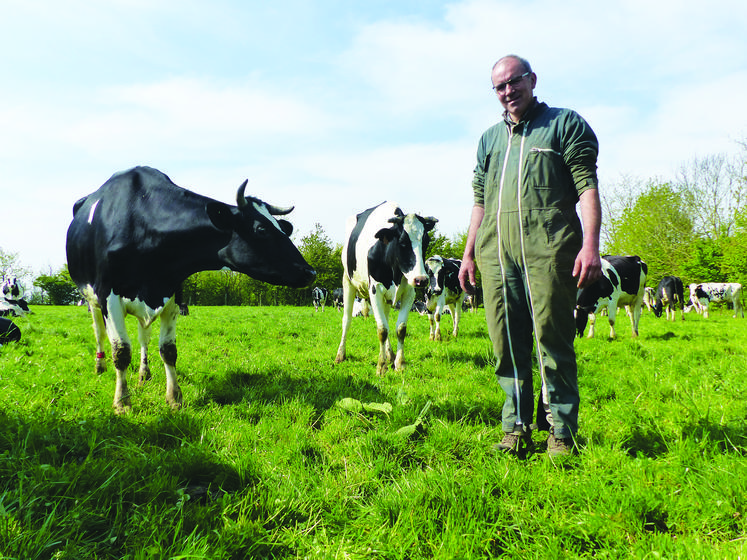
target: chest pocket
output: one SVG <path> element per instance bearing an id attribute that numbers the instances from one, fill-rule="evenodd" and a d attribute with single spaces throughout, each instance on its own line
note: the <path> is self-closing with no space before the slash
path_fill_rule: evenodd
<path id="1" fill-rule="evenodd" d="M 572 179 L 569 171 L 566 166 L 561 153 L 552 148 L 533 147 L 528 151 L 525 161 L 525 184 L 528 190 L 527 195 L 535 198 L 535 204 L 539 207 L 557 206 L 558 202 L 563 201 L 574 192 Z"/>

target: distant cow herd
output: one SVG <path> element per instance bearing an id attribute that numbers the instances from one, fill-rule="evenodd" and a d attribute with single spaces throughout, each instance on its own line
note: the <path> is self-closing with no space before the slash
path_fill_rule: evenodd
<path id="1" fill-rule="evenodd" d="M 336 310 L 342 310 L 342 334 L 334 362 L 346 360 L 346 343 L 353 316 L 374 314 L 379 345 L 376 373 L 383 375 L 391 365 L 397 371 L 403 369 L 408 317 L 412 310 L 429 317 L 429 339 L 442 341 L 441 317 L 448 312 L 452 317 L 451 337 L 457 338 L 462 310 L 476 308 L 479 302 L 462 291 L 458 279 L 461 260 L 435 255 L 426 258 L 430 234 L 438 219 L 405 212 L 396 204 L 388 201 L 349 217 L 342 251 L 343 285 L 330 291 L 315 283 L 316 273 L 291 241 L 292 225 L 282 218 L 294 208 L 280 208 L 245 195 L 246 181 L 239 186 L 234 207 L 179 187 L 160 171 L 145 166 L 112 175 L 99 189 L 75 202 L 66 245 L 69 272 L 91 310 L 96 341 L 95 371 L 106 370 L 105 338 L 109 342 L 116 378 L 113 406 L 118 413 L 131 407 L 126 375 L 133 351 L 124 322 L 127 314 L 138 318 L 138 342 L 140 350 L 139 383 L 149 380 L 148 345 L 152 324 L 160 318 L 159 352 L 166 371 L 166 400 L 173 408 L 182 405 L 182 396 L 176 375 L 176 319 L 180 312 L 179 295 L 181 283 L 194 272 L 227 268 L 269 283 L 301 288 L 312 285 L 311 297 L 315 311 L 323 311 L 329 298 Z M 615 325 L 618 307 L 625 308 L 631 320 L 632 336 L 636 336 L 643 306 L 670 321 L 692 310 L 708 318 L 710 302 L 726 302 L 734 308 L 734 317 L 744 317 L 740 283 L 691 283 L 687 299 L 681 278 L 666 275 L 655 288 L 645 287 L 649 268 L 638 256 L 602 256 L 602 278 L 577 292 L 576 335 L 593 337 L 597 315 L 607 314 L 612 339 L 616 336 Z M 0 298 L 0 343 L 20 340 L 20 330 L 7 316 L 21 316 L 30 312 L 15 278 L 4 278 Z M 397 321 L 390 325 L 389 314 L 394 307 Z"/>

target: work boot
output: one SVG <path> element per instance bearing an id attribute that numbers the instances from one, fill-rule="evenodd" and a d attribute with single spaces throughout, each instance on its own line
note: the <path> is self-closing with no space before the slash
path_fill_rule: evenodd
<path id="1" fill-rule="evenodd" d="M 494 445 L 494 450 L 500 452 L 512 455 L 522 456 L 532 449 L 533 443 L 531 436 L 531 432 L 529 431 L 522 433 L 506 433 L 500 443 Z"/>
<path id="2" fill-rule="evenodd" d="M 547 452 L 549 457 L 556 457 L 576 455 L 578 452 L 574 439 L 571 437 L 563 438 L 559 438 L 554 435 L 554 430 L 551 428 L 547 441 Z"/>

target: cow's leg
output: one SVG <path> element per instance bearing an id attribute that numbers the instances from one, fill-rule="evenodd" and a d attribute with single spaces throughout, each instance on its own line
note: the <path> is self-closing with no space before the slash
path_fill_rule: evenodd
<path id="1" fill-rule="evenodd" d="M 434 323 L 434 333 L 433 340 L 440 342 L 442 340 L 441 331 L 441 321 L 443 308 L 442 307 L 442 303 L 439 298 L 436 308 L 433 315 Z"/>
<path id="2" fill-rule="evenodd" d="M 138 322 L 138 340 L 140 347 L 139 385 L 143 385 L 147 381 L 151 379 L 151 373 L 148 361 L 148 349 L 151 333 L 151 329 L 150 325 L 146 326 L 143 322 Z"/>
<path id="3" fill-rule="evenodd" d="M 391 344 L 389 340 L 388 317 L 390 309 L 390 305 L 385 303 L 382 295 L 381 284 L 378 290 L 369 290 L 369 296 L 371 299 L 371 305 L 376 324 L 379 343 L 379 353 L 377 363 L 377 375 L 385 375 L 389 361 L 394 363 L 395 357 L 392 351 Z"/>
<path id="4" fill-rule="evenodd" d="M 428 314 L 429 326 L 429 340 L 433 341 L 435 339 L 436 327 L 435 316 L 433 312 L 428 311 L 427 316 Z"/>
<path id="5" fill-rule="evenodd" d="M 608 306 L 608 317 L 610 328 L 610 333 L 609 338 L 613 339 L 616 338 L 616 333 L 614 329 L 615 322 L 616 320 L 617 306 L 616 302 L 614 302 Z"/>
<path id="6" fill-rule="evenodd" d="M 588 319 L 589 331 L 587 337 L 588 338 L 592 338 L 594 337 L 596 318 L 596 313 L 589 313 L 588 315 Z"/>
<path id="7" fill-rule="evenodd" d="M 415 299 L 415 289 L 408 284 L 403 283 L 398 290 L 402 295 L 398 299 L 401 303 L 401 307 L 399 311 L 397 322 L 397 352 L 394 362 L 395 370 L 402 371 L 404 364 L 404 343 L 407 332 L 407 322 L 409 314 Z M 437 308 L 437 313 L 440 311 Z"/>
<path id="8" fill-rule="evenodd" d="M 165 367 L 166 383 L 166 400 L 171 407 L 175 409 L 180 407 L 183 401 L 182 392 L 178 384 L 176 366 L 177 355 L 176 336 L 176 322 L 178 315 L 178 307 L 173 299 L 166 304 L 161 314 L 161 321 L 159 343 L 159 349 L 160 355 Z"/>
<path id="9" fill-rule="evenodd" d="M 458 330 L 459 324 L 461 318 L 462 310 L 462 304 L 463 298 L 459 298 L 456 302 L 452 307 L 453 329 L 452 333 L 454 338 L 457 338 L 458 334 Z"/>
<path id="10" fill-rule="evenodd" d="M 89 303 L 93 323 L 93 327 L 96 343 L 96 350 L 95 373 L 102 373 L 106 371 L 106 362 L 104 346 L 106 339 L 107 341 L 105 323 L 100 306 L 96 302 L 96 305 Z"/>
<path id="11" fill-rule="evenodd" d="M 106 330 L 111 344 L 113 361 L 116 373 L 115 388 L 113 407 L 116 413 L 126 412 L 131 409 L 130 395 L 127 383 L 127 370 L 131 361 L 131 345 L 125 323 L 125 314 L 124 306 L 119 298 L 112 295 L 107 300 L 107 309 L 108 313 L 105 319 Z"/>
<path id="12" fill-rule="evenodd" d="M 638 329 L 640 318 L 642 311 L 642 299 L 634 301 L 633 305 L 628 307 L 629 311 L 629 316 L 631 317 L 632 327 L 632 335 L 634 338 L 639 336 L 639 329 Z M 673 319 L 674 317 L 674 311 L 673 313 Z"/>
<path id="13" fill-rule="evenodd" d="M 335 359 L 335 363 L 340 363 L 346 359 L 346 339 L 352 316 L 352 312 L 354 303 L 355 295 L 353 288 L 348 279 L 344 276 L 343 281 L 343 306 L 342 329 L 341 339 Z"/>

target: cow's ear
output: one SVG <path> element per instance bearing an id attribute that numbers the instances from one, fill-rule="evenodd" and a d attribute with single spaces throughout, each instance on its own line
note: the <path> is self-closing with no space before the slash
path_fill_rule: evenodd
<path id="1" fill-rule="evenodd" d="M 420 220 L 423 224 L 425 231 L 431 231 L 435 226 L 438 221 L 438 219 L 433 217 L 425 217 L 425 218 L 418 216 Z"/>
<path id="2" fill-rule="evenodd" d="M 285 220 L 280 219 L 282 220 L 277 220 L 279 225 L 281 229 L 286 235 L 290 237 L 293 231 L 293 227 L 291 223 Z"/>
<path id="3" fill-rule="evenodd" d="M 389 242 L 395 239 L 397 234 L 395 228 L 381 228 L 375 235 L 375 239 L 380 239 L 386 242 Z"/>
<path id="4" fill-rule="evenodd" d="M 225 204 L 218 202 L 209 202 L 206 207 L 207 214 L 212 224 L 219 230 L 228 230 L 232 229 L 232 213 L 230 207 Z"/>

